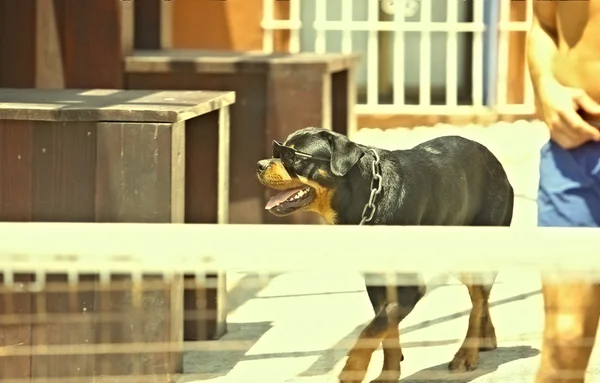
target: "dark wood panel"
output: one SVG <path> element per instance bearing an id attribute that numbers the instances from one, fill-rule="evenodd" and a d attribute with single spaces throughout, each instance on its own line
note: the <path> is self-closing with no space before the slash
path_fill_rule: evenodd
<path id="1" fill-rule="evenodd" d="M 156 123 L 98 123 L 96 211 L 97 222 L 171 222 L 171 125 Z"/>
<path id="2" fill-rule="evenodd" d="M 32 153 L 32 220 L 38 222 L 94 222 L 95 200 L 96 138 L 95 123 L 90 123 L 34 122 Z"/>
<path id="3" fill-rule="evenodd" d="M 134 45 L 135 49 L 161 49 L 161 44 L 160 38 L 161 36 L 161 2 L 165 0 L 144 0 L 140 1 L 134 1 Z"/>
<path id="4" fill-rule="evenodd" d="M 219 134 L 218 130 L 219 112 L 216 111 L 188 120 L 186 128 L 186 172 L 185 223 L 216 223 L 218 210 L 218 144 Z M 201 281 L 197 288 L 184 288 L 184 312 L 189 315 L 184 322 L 184 339 L 192 341 L 211 339 L 215 337 L 217 328 L 216 317 L 217 303 L 216 298 L 217 290 L 204 288 Z M 194 285 L 195 275 L 185 275 L 186 284 Z M 216 280 L 217 276 L 210 275 L 202 280 Z"/>
<path id="5" fill-rule="evenodd" d="M 94 342 L 114 345 L 114 351 L 107 354 L 96 356 L 95 376 L 123 375 L 130 376 L 155 374 L 158 376 L 148 378 L 148 382 L 165 383 L 171 382 L 169 374 L 182 372 L 182 354 L 175 349 L 149 350 L 145 352 L 139 349 L 145 344 L 151 346 L 155 343 L 167 343 L 173 347 L 181 344 L 183 319 L 182 298 L 183 285 L 180 277 L 173 278 L 172 282 L 161 281 L 162 277 L 144 276 L 144 282 L 133 289 L 130 275 L 114 275 L 111 279 L 111 291 L 99 289 L 96 298 L 98 313 L 107 314 L 99 317 Z M 131 347 L 138 347 L 137 351 Z"/>
<path id="6" fill-rule="evenodd" d="M 297 65 L 283 66 L 271 69 L 268 78 L 266 107 L 268 111 L 266 125 L 265 145 L 269 145 L 273 139 L 283 141 L 287 136 L 295 131 L 309 126 L 324 127 L 330 127 L 331 121 L 331 74 L 318 67 L 306 67 L 301 70 L 294 70 Z M 263 222 L 274 224 L 292 223 L 299 224 L 312 224 L 321 221 L 315 213 L 302 212 L 286 217 L 275 217 L 263 209 Z M 267 196 L 273 195 L 275 191 L 267 190 Z"/>
<path id="7" fill-rule="evenodd" d="M 265 136 L 267 107 L 265 102 L 267 97 L 265 75 L 261 73 L 251 74 L 234 74 L 208 75 L 176 72 L 172 73 L 128 74 L 126 85 L 128 89 L 164 89 L 183 90 L 196 89 L 230 91 L 235 91 L 236 102 L 230 106 L 230 192 L 229 223 L 260 223 L 264 201 L 264 189 L 257 181 L 255 175 L 255 165 L 257 160 L 266 156 L 271 149 L 264 146 Z M 268 129 L 266 133 L 270 139 L 276 138 Z M 187 183 L 195 181 L 187 179 Z"/>
<path id="8" fill-rule="evenodd" d="M 67 276 L 63 274 L 48 274 L 46 278 L 46 288 L 42 291 L 33 295 L 33 310 L 35 322 L 32 327 L 32 345 L 37 346 L 65 346 L 69 348 L 70 353 L 58 355 L 50 351 L 46 354 L 32 356 L 32 378 L 81 378 L 93 376 L 95 367 L 95 359 L 93 355 L 85 354 L 81 347 L 93 346 L 95 334 L 97 330 L 95 321 L 91 318 L 96 314 L 94 308 L 94 290 L 88 286 L 86 290 L 76 287 L 68 287 Z M 79 281 L 89 283 L 96 279 L 92 276 L 82 276 Z"/>
<path id="9" fill-rule="evenodd" d="M 31 324 L 23 318 L 31 313 L 31 301 L 32 295 L 28 292 L 8 290 L 4 285 L 4 275 L 0 274 L 0 321 L 0 349 L 13 350 L 27 348 L 32 344 L 31 337 Z M 9 379 L 24 379 L 24 381 L 31 376 L 31 360 L 29 356 L 4 356 L 0 358 L 0 380 Z M 31 280 L 31 276 L 27 275 L 15 275 L 13 281 L 26 283 Z"/>
<path id="10" fill-rule="evenodd" d="M 185 174 L 186 186 L 185 209 L 185 223 L 217 223 L 218 197 L 218 121 L 219 113 L 216 111 L 187 121 L 186 127 L 185 152 L 185 160 L 186 166 Z"/>
<path id="11" fill-rule="evenodd" d="M 354 110 L 356 102 L 355 70 L 352 68 L 334 73 L 331 78 L 331 116 L 332 130 L 341 134 L 347 134 L 356 130 L 356 116 Z"/>
<path id="12" fill-rule="evenodd" d="M 31 210 L 32 182 L 31 178 L 32 170 L 32 122 L 26 121 L 0 120 L 0 221 L 12 221 L 29 222 L 32 217 Z"/>
<path id="13" fill-rule="evenodd" d="M 122 88 L 123 82 L 123 69 L 122 62 L 123 56 L 122 35 L 123 29 L 128 27 L 121 25 L 121 0 L 53 0 L 57 19 L 58 20 L 61 52 L 66 88 Z"/>
<path id="14" fill-rule="evenodd" d="M 36 41 L 36 0 L 0 0 L 0 87 L 13 87 L 20 88 L 35 87 L 36 81 Z"/>

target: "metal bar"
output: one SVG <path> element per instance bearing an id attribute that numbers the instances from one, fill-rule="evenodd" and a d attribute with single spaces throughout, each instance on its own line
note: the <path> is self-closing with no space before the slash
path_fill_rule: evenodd
<path id="1" fill-rule="evenodd" d="M 300 8 L 300 0 L 290 0 L 290 21 L 289 19 L 290 38 L 289 49 L 290 53 L 298 53 L 300 50 L 300 31 L 301 27 Z"/>
<path id="2" fill-rule="evenodd" d="M 420 36 L 420 68 L 419 91 L 419 105 L 431 105 L 431 48 L 431 31 L 427 28 L 422 28 Z M 421 0 L 421 25 L 425 27 L 431 24 L 432 0 Z"/>
<path id="3" fill-rule="evenodd" d="M 474 31 L 473 33 L 472 64 L 472 102 L 473 106 L 483 106 L 483 42 L 483 31 Z M 474 22 L 479 23 L 483 23 L 484 13 L 484 2 L 476 0 L 473 3 L 473 12 Z"/>
<path id="4" fill-rule="evenodd" d="M 447 56 L 446 69 L 446 105 L 450 106 L 454 106 L 458 105 L 458 31 L 448 31 L 446 37 L 446 52 Z M 458 12 L 459 4 L 458 0 L 447 0 L 447 24 L 458 24 Z M 475 56 L 473 56 L 473 60 L 475 60 Z"/>
<path id="5" fill-rule="evenodd" d="M 394 31 L 417 32 L 425 31 L 430 32 L 446 32 L 450 31 L 463 32 L 485 31 L 485 24 L 482 22 L 464 22 L 453 24 L 442 22 L 430 22 L 426 23 L 414 22 L 408 22 L 398 23 L 394 21 L 353 21 L 350 23 L 339 21 L 320 21 L 316 18 L 314 25 L 315 29 L 326 29 L 332 31 L 337 30 L 342 31 L 349 28 L 355 31 Z"/>
<path id="6" fill-rule="evenodd" d="M 326 21 L 326 1 L 315 1 L 315 21 L 313 25 L 315 30 L 315 52 L 321 54 L 326 52 L 326 30 L 331 30 L 330 23 L 329 21 Z"/>
<path id="7" fill-rule="evenodd" d="M 508 58 L 509 54 L 509 42 L 510 34 L 506 26 L 512 24 L 510 21 L 510 10 L 511 2 L 507 1 L 500 1 L 500 15 L 499 30 L 498 53 L 499 58 L 498 63 L 497 90 L 497 106 L 506 105 L 508 101 L 507 97 L 508 75 L 508 70 L 509 62 Z"/>
<path id="8" fill-rule="evenodd" d="M 378 62 L 379 58 L 378 49 L 378 32 L 380 29 L 376 28 L 380 22 L 378 21 L 379 15 L 379 1 L 370 1 L 368 4 L 368 23 L 373 27 L 369 30 L 367 44 L 367 105 L 374 105 L 378 104 L 379 89 L 379 67 Z"/>
<path id="9" fill-rule="evenodd" d="M 263 0 L 263 16 L 261 26 L 263 29 L 263 51 L 266 53 L 272 53 L 274 50 L 274 31 L 272 27 L 272 23 L 274 22 L 274 0 Z"/>
<path id="10" fill-rule="evenodd" d="M 405 104 L 405 48 L 404 30 L 396 30 L 394 34 L 393 63 L 393 98 L 394 106 L 399 107 Z M 394 23 L 399 24 L 405 24 L 405 13 L 406 9 L 403 2 L 394 3 Z"/>

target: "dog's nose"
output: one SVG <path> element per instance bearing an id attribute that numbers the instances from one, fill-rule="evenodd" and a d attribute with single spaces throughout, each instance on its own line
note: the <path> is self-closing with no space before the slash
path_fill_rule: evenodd
<path id="1" fill-rule="evenodd" d="M 260 174 L 264 173 L 269 166 L 269 161 L 267 160 L 261 160 L 257 162 L 257 166 L 256 170 L 258 174 Z"/>

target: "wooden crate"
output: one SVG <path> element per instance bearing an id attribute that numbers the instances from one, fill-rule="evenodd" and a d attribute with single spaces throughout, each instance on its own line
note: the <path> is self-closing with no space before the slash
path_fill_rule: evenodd
<path id="1" fill-rule="evenodd" d="M 273 139 L 282 140 L 295 130 L 309 126 L 319 126 L 343 133 L 353 133 L 356 127 L 354 107 L 356 101 L 355 68 L 358 62 L 358 55 L 301 53 L 293 54 L 191 50 L 151 50 L 135 52 L 125 60 L 126 84 L 127 89 L 187 89 L 232 90 L 236 92 L 237 101 L 232 107 L 231 132 L 230 223 L 315 223 L 319 221 L 315 214 L 300 213 L 284 218 L 273 217 L 265 211 L 264 206 L 268 198 L 268 192 L 256 180 L 255 172 L 256 160 L 271 156 L 271 143 Z"/>
<path id="2" fill-rule="evenodd" d="M 0 191 L 0 221 L 72 222 L 213 223 L 227 222 L 229 107 L 235 100 L 234 92 L 167 91 L 0 89 Z M 74 314 L 84 309 L 88 314 L 123 311 L 123 320 L 113 322 L 114 332 L 101 339 L 110 343 L 183 342 L 184 302 L 189 309 L 216 313 L 185 322 L 208 340 L 218 337 L 225 331 L 225 304 L 224 275 L 210 275 L 210 284 L 223 289 L 205 288 L 203 283 L 184 292 L 182 275 L 142 298 L 143 310 L 131 303 L 131 291 L 126 288 L 113 293 L 112 299 L 98 299 L 103 291 L 77 291 L 77 284 L 67 293 L 30 292 L 25 295 L 5 293 L 0 312 L 4 314 L 11 310 L 19 314 L 53 312 Z M 16 362 L 7 357 L 0 360 L 0 379 L 27 377 L 43 377 L 112 376 L 134 374 L 155 374 L 154 382 L 168 382 L 181 368 L 181 353 L 159 352 L 146 357 L 144 353 L 113 356 L 89 355 L 91 365 L 79 370 L 68 367 L 73 358 L 66 355 L 22 357 Z M 40 325 L 24 322 L 0 327 L 0 348 L 17 345 L 62 344 L 72 345 L 90 342 L 92 331 L 98 342 L 98 328 L 88 323 L 81 331 L 48 319 Z M 64 283 L 65 275 L 52 275 L 45 279 Z M 30 276 L 20 276 L 22 284 L 31 282 Z M 131 279 L 126 275 L 111 278 Z M 128 329 L 138 329 L 134 336 Z"/>

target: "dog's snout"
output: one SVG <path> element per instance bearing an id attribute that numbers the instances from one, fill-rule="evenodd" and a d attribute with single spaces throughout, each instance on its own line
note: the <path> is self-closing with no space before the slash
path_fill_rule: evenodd
<path id="1" fill-rule="evenodd" d="M 261 160 L 257 162 L 257 166 L 256 170 L 258 174 L 261 174 L 265 172 L 269 166 L 269 161 L 267 160 Z"/>

